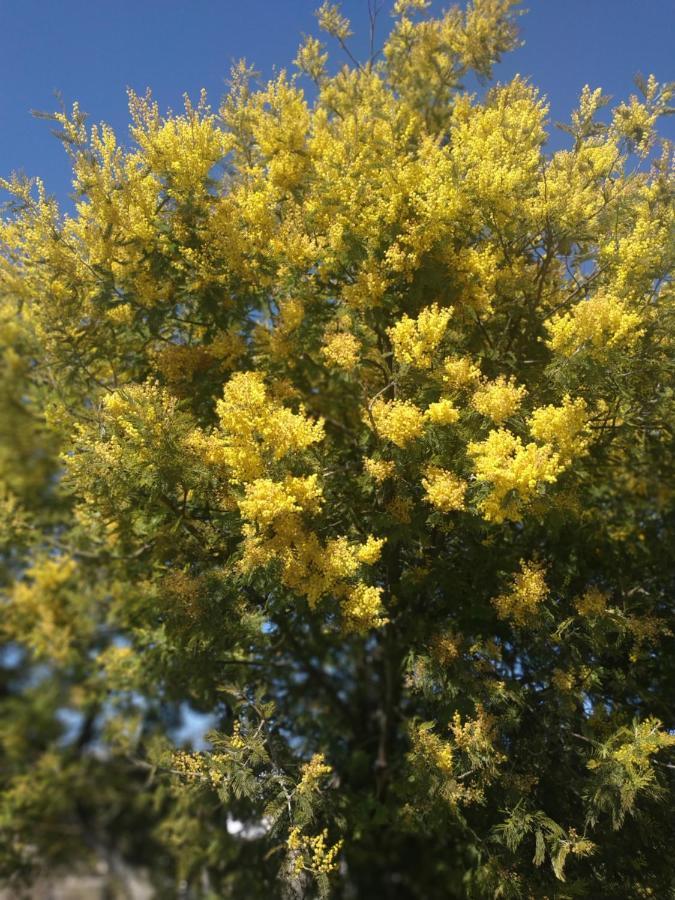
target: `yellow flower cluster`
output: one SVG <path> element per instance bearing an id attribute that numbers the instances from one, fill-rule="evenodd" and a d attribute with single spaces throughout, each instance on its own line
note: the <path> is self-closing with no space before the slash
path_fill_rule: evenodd
<path id="1" fill-rule="evenodd" d="M 442 398 L 441 400 L 431 403 L 424 413 L 425 420 L 432 425 L 441 426 L 453 424 L 457 422 L 459 418 L 459 410 L 457 410 L 452 401 L 446 398 Z"/>
<path id="2" fill-rule="evenodd" d="M 432 723 L 422 723 L 414 728 L 411 733 L 411 740 L 414 753 L 420 755 L 427 763 L 435 768 L 444 776 L 450 778 L 454 773 L 454 757 L 452 744 L 438 736 L 432 729 Z"/>
<path id="3" fill-rule="evenodd" d="M 65 662 L 70 654 L 75 641 L 92 627 L 88 613 L 84 616 L 82 591 L 74 590 L 73 580 L 78 572 L 78 565 L 71 557 L 37 559 L 26 571 L 23 579 L 15 582 L 11 592 L 11 602 L 3 608 L 3 624 L 14 638 L 30 648 L 36 657 Z"/>
<path id="4" fill-rule="evenodd" d="M 204 761 L 201 753 L 191 753 L 183 751 L 178 751 L 172 755 L 172 765 L 175 770 L 185 777 L 200 780 L 205 779 L 205 770 Z"/>
<path id="5" fill-rule="evenodd" d="M 629 141 L 633 148 L 642 155 L 647 155 L 654 139 L 654 127 L 658 118 L 658 112 L 638 100 L 636 96 L 632 95 L 629 103 L 621 103 L 614 111 L 612 124 L 619 136 Z M 658 87 L 653 75 L 650 75 L 650 86 L 655 92 Z"/>
<path id="6" fill-rule="evenodd" d="M 301 778 L 296 788 L 297 793 L 302 794 L 311 794 L 318 788 L 321 781 L 332 772 L 332 767 L 326 764 L 324 753 L 317 753 L 312 756 L 311 760 L 302 766 L 301 773 Z"/>
<path id="7" fill-rule="evenodd" d="M 495 719 L 485 712 L 484 708 L 478 704 L 476 719 L 467 718 L 464 724 L 458 712 L 454 713 L 449 729 L 452 735 L 452 740 L 444 740 L 432 731 L 434 723 L 424 722 L 413 726 L 410 733 L 412 748 L 409 759 L 427 778 L 430 774 L 435 782 L 434 788 L 444 800 L 453 806 L 484 801 L 484 787 L 496 776 L 499 765 L 506 759 L 495 747 Z M 473 784 L 463 780 L 466 774 L 475 774 Z M 455 769 L 463 769 L 468 767 L 469 771 L 455 777 Z"/>
<path id="8" fill-rule="evenodd" d="M 432 505 L 443 512 L 465 509 L 464 497 L 466 489 L 466 483 L 450 471 L 440 468 L 431 466 L 426 469 L 422 484 L 425 489 L 425 498 Z"/>
<path id="9" fill-rule="evenodd" d="M 629 347 L 637 342 L 644 333 L 642 315 L 630 310 L 626 302 L 607 293 L 602 292 L 577 304 L 568 312 L 555 318 L 548 327 L 549 335 L 549 346 L 556 352 L 568 358 L 585 347 L 593 356 L 601 356 L 609 348 L 620 346 Z"/>
<path id="10" fill-rule="evenodd" d="M 128 325 L 133 322 L 135 313 L 133 307 L 128 303 L 122 303 L 110 308 L 106 312 L 106 318 L 114 324 L 123 326 Z"/>
<path id="11" fill-rule="evenodd" d="M 443 380 L 450 390 L 456 390 L 461 389 L 471 385 L 479 380 L 481 376 L 480 369 L 467 357 L 446 357 L 443 362 Z"/>
<path id="12" fill-rule="evenodd" d="M 488 713 L 482 705 L 478 704 L 476 710 L 476 717 L 472 719 L 467 717 L 463 724 L 459 711 L 454 712 L 450 726 L 456 748 L 472 755 L 479 755 L 486 758 L 492 755 L 495 757 L 495 762 L 502 760 L 501 754 L 495 753 L 494 744 L 496 729 L 496 719 Z"/>
<path id="13" fill-rule="evenodd" d="M 233 724 L 233 732 L 229 740 L 229 746 L 238 751 L 242 749 L 247 745 L 241 734 L 241 723 L 236 719 Z"/>
<path id="14" fill-rule="evenodd" d="M 548 107 L 538 98 L 537 91 L 517 76 L 513 81 L 490 91 L 484 104 L 471 105 L 470 97 L 460 97 L 454 108 L 455 124 L 455 136 L 452 143 L 452 158 L 463 174 L 464 187 L 476 204 L 491 211 L 498 228 L 502 222 L 511 222 L 518 202 L 533 194 L 542 160 L 541 148 L 545 138 L 544 124 Z"/>
<path id="15" fill-rule="evenodd" d="M 513 577 L 510 590 L 494 599 L 493 603 L 500 618 L 513 620 L 517 625 L 524 625 L 535 616 L 541 604 L 549 593 L 544 577 L 545 569 L 540 564 L 527 562 L 521 559 L 520 564 L 521 571 Z"/>
<path id="16" fill-rule="evenodd" d="M 317 512 L 322 500 L 322 492 L 315 473 L 304 478 L 287 476 L 284 482 L 276 482 L 267 478 L 257 479 L 245 485 L 244 497 L 238 501 L 240 512 L 244 519 L 264 529 L 283 517 L 287 517 L 302 511 Z"/>
<path id="17" fill-rule="evenodd" d="M 381 588 L 367 585 L 359 582 L 350 592 L 342 603 L 342 612 L 346 630 L 364 634 L 370 628 L 383 626 L 388 620 L 382 614 Z"/>
<path id="18" fill-rule="evenodd" d="M 473 407 L 481 414 L 493 420 L 496 424 L 500 424 L 517 410 L 527 392 L 523 386 L 517 386 L 513 379 L 507 380 L 503 375 L 492 381 L 486 381 L 474 394 L 472 400 Z"/>
<path id="19" fill-rule="evenodd" d="M 575 606 L 579 615 L 588 618 L 595 618 L 602 615 L 606 610 L 609 598 L 607 594 L 601 591 L 596 587 L 591 587 L 580 597 L 575 601 Z"/>
<path id="20" fill-rule="evenodd" d="M 364 468 L 366 472 L 372 479 L 378 483 L 382 483 L 393 475 L 395 471 L 395 465 L 393 461 L 370 458 L 364 458 Z"/>
<path id="21" fill-rule="evenodd" d="M 219 432 L 209 436 L 194 431 L 187 444 L 208 463 L 225 467 L 231 481 L 243 485 L 243 494 L 236 500 L 242 519 L 242 553 L 236 567 L 244 574 L 274 564 L 279 565 L 281 582 L 314 606 L 323 596 L 332 595 L 342 601 L 345 627 L 349 630 L 365 630 L 382 624 L 380 589 L 368 587 L 357 579 L 360 567 L 374 565 L 379 558 L 384 541 L 371 535 L 363 543 L 351 542 L 345 537 L 332 538 L 324 544 L 305 522 L 306 516 L 318 513 L 322 503 L 322 490 L 316 474 L 273 479 L 264 475 L 268 465 L 323 438 L 323 426 L 285 408 L 269 396 L 261 375 L 257 373 L 238 373 L 231 378 L 218 405 L 221 427 Z"/>
<path id="22" fill-rule="evenodd" d="M 544 443 L 552 445 L 559 453 L 561 461 L 565 463 L 584 452 L 587 446 L 588 440 L 584 433 L 588 421 L 587 406 L 584 400 L 580 398 L 572 400 L 566 395 L 561 406 L 548 405 L 534 410 L 528 421 L 531 433 L 538 440 Z"/>
<path id="23" fill-rule="evenodd" d="M 343 839 L 329 847 L 327 843 L 328 839 L 327 828 L 314 837 L 303 834 L 300 828 L 296 826 L 291 830 L 287 842 L 287 846 L 291 854 L 292 866 L 295 874 L 299 874 L 303 871 L 326 875 L 337 869 L 337 857 L 343 847 Z"/>
<path id="24" fill-rule="evenodd" d="M 277 311 L 272 324 L 259 324 L 254 333 L 258 345 L 266 350 L 273 358 L 280 359 L 292 352 L 292 346 L 289 339 L 302 323 L 305 316 L 305 306 L 302 299 L 293 296 L 281 299 L 277 305 Z"/>
<path id="25" fill-rule="evenodd" d="M 523 444 L 521 439 L 504 428 L 490 431 L 484 442 L 470 442 L 468 449 L 475 461 L 475 469 L 478 481 L 491 484 L 491 491 L 481 502 L 481 508 L 486 519 L 498 523 L 508 520 L 519 521 L 522 516 L 522 508 L 535 494 L 541 485 L 555 482 L 562 469 L 559 456 L 547 445 L 540 447 L 534 443 Z"/>
<path id="26" fill-rule="evenodd" d="M 420 437 L 424 429 L 424 415 L 422 411 L 409 401 L 385 401 L 378 399 L 372 405 L 371 412 L 374 423 L 379 434 L 399 447 L 403 448 L 416 438 Z"/>
<path id="27" fill-rule="evenodd" d="M 213 167 L 230 148 L 230 137 L 217 127 L 215 116 L 211 114 L 203 92 L 196 108 L 186 99 L 184 115 L 171 117 L 164 120 L 160 116 L 157 104 L 146 98 L 141 98 L 130 92 L 130 110 L 134 120 L 132 135 L 144 152 L 147 163 L 153 171 L 163 174 L 168 180 L 169 188 L 183 194 L 202 189 Z"/>
<path id="28" fill-rule="evenodd" d="M 359 309 L 376 306 L 380 304 L 388 286 L 388 279 L 374 260 L 367 260 L 361 267 L 354 282 L 343 286 L 341 294 L 346 305 Z"/>
<path id="29" fill-rule="evenodd" d="M 316 12 L 319 27 L 327 33 L 341 41 L 345 41 L 352 34 L 349 20 L 341 14 L 339 5 L 327 2 L 329 0 L 325 0 Z"/>
<path id="30" fill-rule="evenodd" d="M 357 338 L 349 332 L 337 332 L 327 336 L 321 352 L 329 367 L 343 369 L 350 372 L 357 366 L 359 359 L 360 344 Z"/>
<path id="31" fill-rule="evenodd" d="M 209 436 L 196 429 L 186 443 L 209 464 L 227 467 L 232 482 L 247 482 L 262 477 L 267 459 L 279 460 L 291 453 L 301 451 L 324 438 L 324 430 L 322 421 L 311 421 L 302 412 L 294 413 L 269 397 L 261 372 L 246 372 L 233 375 L 224 388 L 224 397 L 216 404 L 221 426 L 219 431 Z"/>
<path id="32" fill-rule="evenodd" d="M 228 762 L 227 754 L 220 753 L 208 753 L 177 751 L 172 756 L 172 771 L 190 780 L 200 781 L 217 788 L 223 781 L 223 772 L 216 766 Z"/>
<path id="33" fill-rule="evenodd" d="M 385 543 L 385 538 L 380 539 L 376 538 L 372 535 L 369 535 L 365 543 L 359 546 L 356 552 L 356 557 L 361 564 L 372 565 L 376 563 L 380 558 L 382 549 Z"/>
<path id="34" fill-rule="evenodd" d="M 237 567 L 245 573 L 277 561 L 280 565 L 280 577 L 283 584 L 307 600 L 312 607 L 323 597 L 330 594 L 343 600 L 343 614 L 347 629 L 363 631 L 383 624 L 380 614 L 380 590 L 354 581 L 361 566 L 376 564 L 384 542 L 371 536 L 362 544 L 351 542 L 345 537 L 334 538 L 322 544 L 316 534 L 306 529 L 299 511 L 287 509 L 285 498 L 277 515 L 263 504 L 263 513 L 258 522 L 243 525 L 243 553 Z M 311 494 L 306 502 L 313 503 L 315 499 Z M 302 501 L 296 504 L 302 509 Z"/>
<path id="35" fill-rule="evenodd" d="M 655 718 L 649 718 L 644 721 L 634 724 L 632 738 L 620 744 L 612 753 L 612 758 L 628 769 L 646 774 L 650 767 L 650 757 L 665 748 L 675 746 L 675 734 L 670 733 L 664 729 L 661 721 Z"/>
<path id="36" fill-rule="evenodd" d="M 432 364 L 434 353 L 443 339 L 449 321 L 452 315 L 452 310 L 447 308 L 441 309 L 436 303 L 422 311 L 416 319 L 412 319 L 406 315 L 395 325 L 387 330 L 393 345 L 395 359 L 399 364 L 411 366 L 422 369 L 429 369 Z"/>
<path id="37" fill-rule="evenodd" d="M 324 46 L 319 40 L 312 36 L 306 36 L 297 53 L 294 63 L 300 71 L 306 74 L 318 83 L 321 80 L 325 72 L 325 65 L 328 59 L 328 55 L 324 51 Z"/>
<path id="38" fill-rule="evenodd" d="M 492 312 L 497 278 L 499 258 L 494 248 L 489 245 L 481 247 L 466 247 L 455 250 L 450 257 L 453 274 L 457 281 L 457 285 L 461 293 L 462 304 L 479 312 L 488 314 Z"/>

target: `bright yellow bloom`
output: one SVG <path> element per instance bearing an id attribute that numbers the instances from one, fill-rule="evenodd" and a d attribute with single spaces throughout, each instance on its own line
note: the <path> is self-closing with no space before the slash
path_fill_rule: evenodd
<path id="1" fill-rule="evenodd" d="M 316 836 L 311 836 L 303 834 L 300 828 L 296 826 L 290 832 L 286 843 L 291 855 L 293 871 L 296 875 L 306 871 L 321 875 L 326 875 L 336 870 L 337 866 L 337 857 L 343 845 L 343 840 L 339 841 L 330 847 L 327 845 L 328 833 L 326 828 Z"/>
<path id="2" fill-rule="evenodd" d="M 364 458 L 364 468 L 367 473 L 375 482 L 382 483 L 393 475 L 395 471 L 395 465 L 393 461 L 369 458 Z"/>
<path id="3" fill-rule="evenodd" d="M 443 381 L 447 384 L 450 389 L 459 389 L 467 387 L 479 380 L 481 376 L 480 369 L 467 357 L 446 357 L 443 363 Z"/>
<path id="4" fill-rule="evenodd" d="M 508 380 L 503 376 L 499 376 L 496 380 L 485 382 L 473 395 L 472 404 L 479 413 L 491 419 L 497 424 L 501 423 L 518 409 L 527 391 L 523 386 L 516 386 L 513 379 Z"/>
<path id="5" fill-rule="evenodd" d="M 294 62 L 299 69 L 316 81 L 320 81 L 325 73 L 325 65 L 328 59 L 328 55 L 324 52 L 324 46 L 319 40 L 311 36 L 306 36 L 299 50 Z"/>
<path id="6" fill-rule="evenodd" d="M 379 560 L 383 546 L 386 542 L 385 538 L 377 539 L 373 535 L 369 535 L 365 543 L 356 551 L 357 559 L 362 563 L 368 565 L 373 565 Z"/>
<path id="7" fill-rule="evenodd" d="M 353 370 L 357 365 L 359 360 L 360 343 L 354 335 L 348 332 L 337 332 L 327 336 L 321 351 L 329 367 L 340 368 L 349 371 Z"/>
<path id="8" fill-rule="evenodd" d="M 432 731 L 429 723 L 423 723 L 412 730 L 411 739 L 414 753 L 423 757 L 426 763 L 438 769 L 440 773 L 446 777 L 452 777 L 454 773 L 454 757 L 452 744 L 448 741 L 444 740 Z"/>
<path id="9" fill-rule="evenodd" d="M 459 412 L 450 399 L 444 398 L 431 404 L 427 409 L 424 414 L 426 421 L 433 425 L 447 425 L 454 424 L 459 418 Z"/>
<path id="10" fill-rule="evenodd" d="M 491 491 L 481 504 L 485 519 L 498 523 L 508 519 L 517 521 L 522 517 L 523 507 L 536 493 L 541 486 L 555 482 L 562 469 L 559 455 L 548 446 L 540 447 L 532 442 L 524 446 L 521 439 L 505 429 L 492 430 L 483 442 L 471 442 L 467 448 L 475 460 L 475 469 L 478 480 L 491 485 Z"/>
<path id="11" fill-rule="evenodd" d="M 548 588 L 545 581 L 544 574 L 545 570 L 541 565 L 520 560 L 521 571 L 513 577 L 510 590 L 494 599 L 493 603 L 500 618 L 513 620 L 517 625 L 524 625 L 535 616 L 541 604 L 548 595 Z"/>
<path id="12" fill-rule="evenodd" d="M 296 791 L 300 794 L 310 794 L 317 789 L 322 780 L 332 773 L 332 767 L 326 764 L 324 753 L 318 753 L 313 755 L 310 761 L 303 765 L 301 771 L 301 778 L 297 786 Z"/>
<path id="13" fill-rule="evenodd" d="M 179 194 L 187 194 L 202 189 L 214 165 L 224 156 L 231 146 L 231 138 L 217 126 L 217 119 L 210 111 L 203 92 L 196 108 L 186 99 L 184 115 L 162 119 L 157 104 L 146 98 L 141 98 L 130 92 L 130 108 L 134 121 L 132 136 L 144 152 L 147 163 L 153 171 L 160 173 L 166 177 L 169 189 Z"/>
<path id="14" fill-rule="evenodd" d="M 555 318 L 548 327 L 550 338 L 548 343 L 552 350 L 568 357 L 582 349 L 587 349 L 592 355 L 601 356 L 610 348 L 617 346 L 630 346 L 640 339 L 644 332 L 642 316 L 636 312 L 631 310 L 625 301 L 606 293 L 599 293 L 590 299 L 581 301 L 568 312 Z"/>
<path id="15" fill-rule="evenodd" d="M 350 592 L 342 604 L 342 611 L 347 631 L 365 632 L 374 627 L 380 627 L 386 623 L 386 619 L 382 614 L 383 610 L 381 596 L 382 588 L 370 586 L 360 582 Z"/>
<path id="16" fill-rule="evenodd" d="M 443 339 L 449 321 L 452 315 L 452 309 L 440 309 L 436 303 L 422 311 L 416 319 L 411 319 L 406 315 L 394 326 L 388 330 L 394 350 L 394 355 L 397 362 L 402 365 L 407 365 L 422 369 L 427 369 L 431 367 L 434 353 Z"/>
<path id="17" fill-rule="evenodd" d="M 238 504 L 243 518 L 263 528 L 268 526 L 281 517 L 300 512 L 305 509 L 315 510 L 322 496 L 316 475 L 311 475 L 306 478 L 291 478 L 282 483 L 276 482 L 268 478 L 261 478 L 249 483 L 245 487 L 245 494 Z"/>
<path id="18" fill-rule="evenodd" d="M 561 460 L 565 462 L 584 452 L 587 446 L 588 440 L 584 433 L 588 421 L 587 406 L 584 400 L 579 397 L 573 401 L 568 395 L 564 398 L 561 406 L 548 405 L 534 410 L 528 421 L 531 433 L 537 440 L 551 445 L 559 452 Z"/>
<path id="19" fill-rule="evenodd" d="M 424 428 L 424 413 L 409 401 L 385 401 L 378 399 L 373 403 L 371 411 L 376 428 L 379 434 L 399 447 L 403 448 L 412 441 L 422 435 Z"/>
<path id="20" fill-rule="evenodd" d="M 215 462 L 230 468 L 232 481 L 246 482 L 262 476 L 267 458 L 279 460 L 293 452 L 302 451 L 312 444 L 321 441 L 324 435 L 322 421 L 311 421 L 302 412 L 296 414 L 269 397 L 261 373 L 246 372 L 234 374 L 225 387 L 223 397 L 216 406 L 220 421 L 220 430 L 209 436 L 196 432 L 190 439 L 190 444 L 196 452 L 204 454 L 205 461 Z"/>
<path id="21" fill-rule="evenodd" d="M 425 489 L 425 498 L 432 505 L 443 512 L 465 509 L 464 497 L 467 485 L 464 481 L 451 472 L 441 468 L 431 466 L 426 469 L 422 484 Z"/>

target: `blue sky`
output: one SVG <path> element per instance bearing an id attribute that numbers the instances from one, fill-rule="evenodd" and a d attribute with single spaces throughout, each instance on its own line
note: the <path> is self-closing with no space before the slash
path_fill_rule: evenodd
<path id="1" fill-rule="evenodd" d="M 0 120 L 0 174 L 5 175 L 16 169 L 44 178 L 48 190 L 64 200 L 70 191 L 68 163 L 58 142 L 49 133 L 49 124 L 31 117 L 30 109 L 55 110 L 54 90 L 60 91 L 68 105 L 76 98 L 94 121 L 108 121 L 122 136 L 127 128 L 126 87 L 142 92 L 150 86 L 162 107 L 181 108 L 184 91 L 195 97 L 203 86 L 216 106 L 232 61 L 244 57 L 266 76 L 291 64 L 302 32 L 316 32 L 313 12 L 320 0 L 104 0 L 0 0 L 0 21 L 2 25 Z M 660 81 L 672 79 L 675 40 L 675 2 L 671 0 L 530 0 L 519 24 L 525 45 L 505 58 L 494 74 L 505 81 L 518 72 L 531 78 L 549 98 L 553 121 L 567 118 L 584 83 L 602 87 L 616 98 L 626 98 L 633 88 L 633 74 L 653 72 Z M 345 0 L 342 11 L 352 19 L 356 48 L 363 47 L 367 26 L 367 0 Z M 675 139 L 675 119 L 662 124 L 662 131 Z M 389 24 L 386 10 L 381 17 L 380 34 Z M 434 2 L 433 9 L 440 10 L 449 4 Z M 559 147 L 565 138 L 556 135 L 554 145 Z"/>

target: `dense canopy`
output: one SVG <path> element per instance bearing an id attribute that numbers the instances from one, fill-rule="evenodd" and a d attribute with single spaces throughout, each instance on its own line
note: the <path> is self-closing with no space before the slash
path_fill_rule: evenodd
<path id="1" fill-rule="evenodd" d="M 217 113 L 202 98 L 164 116 L 150 96 L 130 95 L 131 137 L 125 142 L 105 124 L 89 126 L 78 106 L 52 116 L 73 167 L 74 206 L 64 213 L 39 180 L 3 181 L 9 199 L 0 227 L 0 634 L 0 876 L 15 890 L 37 875 L 103 858 L 146 870 L 158 897 L 673 898 L 674 651 L 674 359 L 672 149 L 655 133 L 672 91 L 649 77 L 634 96 L 611 107 L 600 89 L 585 87 L 560 151 L 547 151 L 547 101 L 523 78 L 467 94 L 463 79 L 489 80 L 493 64 L 517 43 L 515 0 L 479 0 L 430 19 L 424 0 L 396 0 L 390 33 L 382 15 L 376 22 L 372 57 L 359 62 L 350 54 L 350 23 L 327 2 L 318 12 L 319 25 L 338 53 L 331 61 L 317 37 L 306 37 L 291 72 L 265 84 L 242 62 Z"/>

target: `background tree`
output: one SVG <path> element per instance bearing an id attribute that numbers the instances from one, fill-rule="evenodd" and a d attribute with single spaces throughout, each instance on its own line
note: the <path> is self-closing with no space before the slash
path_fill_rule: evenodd
<path id="1" fill-rule="evenodd" d="M 513 0 L 483 0 L 429 19 L 424 0 L 396 0 L 392 29 L 381 51 L 329 74 L 323 44 L 307 37 L 295 60 L 299 71 L 261 86 L 241 63 L 217 114 L 202 99 L 164 117 L 150 97 L 130 96 L 131 144 L 124 147 L 106 124 L 88 128 L 79 107 L 53 116 L 72 161 L 76 204 L 65 216 L 38 181 L 4 181 L 12 198 L 1 226 L 2 370 L 0 425 L 2 621 L 0 871 L 10 885 L 89 855 L 148 867 L 158 896 L 225 897 L 671 897 L 675 892 L 672 840 L 673 650 L 673 226 L 671 150 L 653 131 L 672 93 L 652 78 L 608 114 L 601 90 L 584 89 L 564 151 L 546 152 L 546 101 L 523 79 L 491 88 L 480 101 L 460 87 L 467 72 L 488 79 L 494 61 L 517 44 Z M 318 24 L 349 53 L 350 25 L 335 5 L 323 4 Z M 208 743 L 194 745 L 183 727 L 187 711 L 211 714 Z"/>

